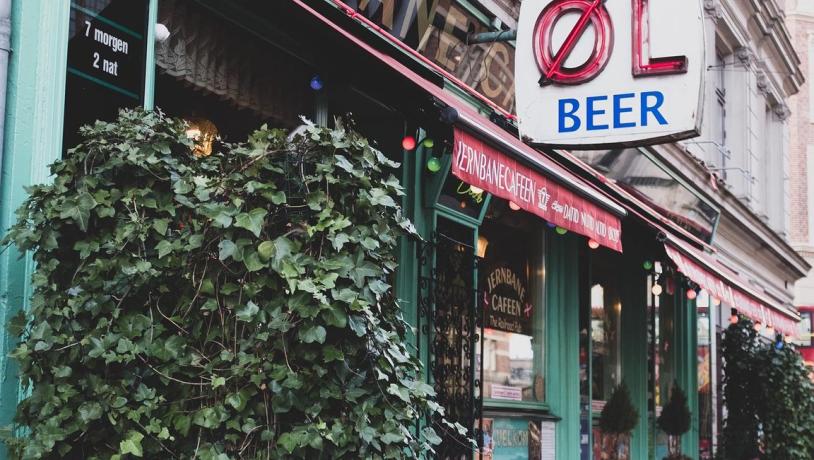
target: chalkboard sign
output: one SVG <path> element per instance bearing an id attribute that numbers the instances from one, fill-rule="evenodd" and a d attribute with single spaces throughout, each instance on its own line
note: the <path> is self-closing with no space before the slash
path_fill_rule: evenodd
<path id="1" fill-rule="evenodd" d="M 144 79 L 146 71 L 146 38 L 149 4 L 149 0 L 72 0 L 71 5 L 66 85 L 65 142 L 67 148 L 77 143 L 76 132 L 80 126 L 101 119 L 112 120 L 120 108 L 143 105 Z"/>

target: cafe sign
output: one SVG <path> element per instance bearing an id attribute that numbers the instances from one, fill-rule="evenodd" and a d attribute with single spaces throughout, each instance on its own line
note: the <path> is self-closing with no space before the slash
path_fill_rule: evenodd
<path id="1" fill-rule="evenodd" d="M 515 65 L 516 100 L 521 134 L 532 143 L 573 148 L 589 148 L 643 145 L 677 140 L 697 136 L 700 131 L 705 67 L 704 22 L 700 0 L 540 0 L 522 2 L 519 21 Z"/>
<path id="2" fill-rule="evenodd" d="M 621 231 L 621 222 L 619 218 L 553 180 L 511 158 L 484 142 L 463 130 L 455 127 L 452 169 L 452 173 L 464 182 L 513 203 L 519 208 L 541 217 L 551 224 L 575 232 L 592 239 L 602 245 L 618 252 L 622 252 Z"/>

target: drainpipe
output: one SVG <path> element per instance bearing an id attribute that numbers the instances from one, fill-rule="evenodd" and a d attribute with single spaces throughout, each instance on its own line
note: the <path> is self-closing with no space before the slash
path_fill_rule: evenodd
<path id="1" fill-rule="evenodd" d="M 2 167 L 4 150 L 4 141 L 6 110 L 6 97 L 8 81 L 8 68 L 11 49 L 11 6 L 12 0 L 0 0 L 0 167 Z M 2 180 L 2 175 L 0 175 L 0 183 Z"/>

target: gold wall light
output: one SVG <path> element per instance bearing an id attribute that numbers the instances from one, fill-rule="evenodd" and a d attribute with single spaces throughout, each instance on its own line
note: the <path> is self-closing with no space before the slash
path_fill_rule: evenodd
<path id="1" fill-rule="evenodd" d="M 196 157 L 205 157 L 211 155 L 213 148 L 213 142 L 218 136 L 218 130 L 214 123 L 204 118 L 194 117 L 185 119 L 187 125 L 186 136 L 194 142 L 193 153 Z"/>

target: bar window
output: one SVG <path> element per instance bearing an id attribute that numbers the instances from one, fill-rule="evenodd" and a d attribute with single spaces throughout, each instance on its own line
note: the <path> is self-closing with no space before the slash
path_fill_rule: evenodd
<path id="1" fill-rule="evenodd" d="M 478 245 L 481 258 L 479 266 L 479 301 L 482 307 L 484 332 L 483 355 L 477 350 L 483 371 L 483 397 L 487 404 L 507 401 L 540 402 L 545 401 L 543 368 L 544 354 L 543 327 L 544 315 L 543 288 L 544 234 L 541 222 L 526 214 L 512 210 L 506 201 L 495 199 L 480 230 Z"/>

